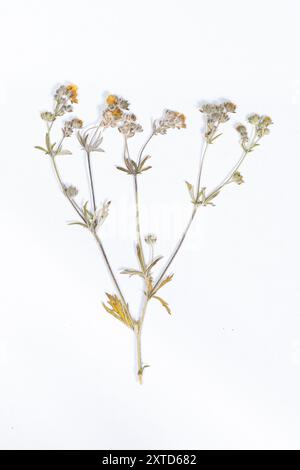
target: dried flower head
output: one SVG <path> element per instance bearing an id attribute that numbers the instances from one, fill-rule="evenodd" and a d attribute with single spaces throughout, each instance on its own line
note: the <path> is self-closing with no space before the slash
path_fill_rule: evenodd
<path id="1" fill-rule="evenodd" d="M 270 133 L 269 125 L 273 124 L 272 119 L 268 116 L 262 116 L 257 114 L 253 114 L 248 117 L 248 122 L 254 126 L 255 132 L 254 138 L 252 143 L 249 143 L 249 139 L 247 130 L 245 126 L 241 124 L 236 127 L 236 131 L 237 130 L 241 137 L 241 144 L 243 149 L 248 152 L 253 151 L 254 147 L 259 145 L 258 142 L 262 137 Z"/>
<path id="2" fill-rule="evenodd" d="M 64 137 L 70 137 L 72 135 L 73 131 L 73 125 L 72 121 L 66 121 L 62 130 Z"/>
<path id="3" fill-rule="evenodd" d="M 68 112 L 72 112 L 73 108 L 72 104 L 78 102 L 77 97 L 77 93 L 78 87 L 75 85 L 68 85 L 70 86 L 61 85 L 56 91 L 54 95 L 55 104 L 55 108 L 54 112 L 55 118 L 63 115 Z"/>
<path id="4" fill-rule="evenodd" d="M 157 236 L 155 234 L 151 233 L 150 233 L 146 235 L 144 239 L 146 243 L 150 245 L 154 245 L 155 244 L 157 240 Z"/>
<path id="5" fill-rule="evenodd" d="M 51 122 L 55 120 L 55 115 L 53 113 L 46 111 L 47 112 L 42 112 L 40 115 L 43 120 L 47 122 Z"/>
<path id="6" fill-rule="evenodd" d="M 143 130 L 142 126 L 139 124 L 135 122 L 136 118 L 134 114 L 126 114 L 124 117 L 123 124 L 121 124 L 118 128 L 119 131 L 127 137 L 132 137 L 134 136 L 136 132 L 142 132 Z"/>
<path id="7" fill-rule="evenodd" d="M 124 111 L 129 110 L 129 105 L 128 101 L 116 95 L 108 95 L 106 102 L 107 106 L 103 113 L 102 118 L 101 126 L 105 128 L 112 127 L 112 128 L 117 127 L 120 132 L 127 137 L 133 137 L 135 133 L 143 131 L 142 126 L 136 122 L 136 116 L 132 113 L 127 113 Z"/>
<path id="8" fill-rule="evenodd" d="M 248 122 L 251 124 L 255 126 L 259 123 L 260 119 L 260 116 L 257 114 L 253 114 L 248 117 Z"/>
<path id="9" fill-rule="evenodd" d="M 68 95 L 69 95 L 71 103 L 78 103 L 78 86 L 75 85 L 75 84 L 71 84 L 66 87 Z"/>
<path id="10" fill-rule="evenodd" d="M 167 130 L 177 128 L 177 129 L 186 128 L 186 119 L 185 115 L 179 112 L 170 110 L 165 110 L 163 116 L 160 120 L 154 122 L 154 126 L 153 126 L 155 135 L 156 134 L 166 134 Z"/>
<path id="11" fill-rule="evenodd" d="M 212 104 L 210 103 L 204 104 L 200 110 L 200 112 L 204 113 L 206 117 L 206 129 L 205 136 L 207 143 L 212 144 L 214 141 L 220 134 L 216 135 L 220 124 L 229 121 L 229 113 L 234 113 L 236 110 L 236 105 L 231 102 L 225 102 L 221 104 Z"/>
<path id="12" fill-rule="evenodd" d="M 83 126 L 83 121 L 81 119 L 75 118 L 72 121 L 72 125 L 74 129 L 81 129 Z"/>
<path id="13" fill-rule="evenodd" d="M 273 124 L 272 119 L 268 116 L 262 116 L 259 122 L 256 126 L 256 130 L 258 137 L 262 137 L 269 134 L 270 132 L 269 126 Z"/>
<path id="14" fill-rule="evenodd" d="M 71 186 L 64 186 L 64 189 L 66 194 L 69 198 L 73 198 L 77 196 L 78 194 L 78 190 L 75 186 L 69 185 Z"/>
<path id="15" fill-rule="evenodd" d="M 245 182 L 244 181 L 242 174 L 238 171 L 237 171 L 235 172 L 234 172 L 231 178 L 231 182 L 233 182 L 239 185 Z"/>

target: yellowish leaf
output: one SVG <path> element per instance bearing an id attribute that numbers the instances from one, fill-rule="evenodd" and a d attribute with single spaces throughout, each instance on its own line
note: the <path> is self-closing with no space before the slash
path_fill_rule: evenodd
<path id="1" fill-rule="evenodd" d="M 106 294 L 108 298 L 108 303 L 111 308 L 109 308 L 106 304 L 102 303 L 106 311 L 116 318 L 123 322 L 125 324 L 129 327 L 133 329 L 134 326 L 133 321 L 129 312 L 128 305 L 124 305 L 124 303 L 116 296 L 118 295 L 113 295 L 106 293 Z"/>
<path id="2" fill-rule="evenodd" d="M 168 304 L 165 300 L 158 296 L 154 295 L 153 298 L 157 299 L 167 311 L 171 316 L 171 312 L 170 308 Z"/>

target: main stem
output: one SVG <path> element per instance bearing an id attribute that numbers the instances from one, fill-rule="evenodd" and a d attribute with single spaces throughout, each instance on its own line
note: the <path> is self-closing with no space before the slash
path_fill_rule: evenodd
<path id="1" fill-rule="evenodd" d="M 144 303 L 140 319 L 138 321 L 135 326 L 135 331 L 137 346 L 137 357 L 138 379 L 140 384 L 142 384 L 144 366 L 143 365 L 142 359 L 141 340 L 142 329 L 145 316 L 148 303 L 149 299 L 146 296 Z"/>

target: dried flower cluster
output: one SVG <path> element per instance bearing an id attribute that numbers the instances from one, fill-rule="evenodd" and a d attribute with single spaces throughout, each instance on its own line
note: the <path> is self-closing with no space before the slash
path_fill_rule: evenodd
<path id="1" fill-rule="evenodd" d="M 186 128 L 186 118 L 184 114 L 174 111 L 169 110 L 165 110 L 163 117 L 157 121 L 154 122 L 154 126 L 153 126 L 155 135 L 156 134 L 166 134 L 166 132 L 170 129 L 178 128 L 176 129 Z"/>
<path id="2" fill-rule="evenodd" d="M 115 95 L 109 95 L 106 100 L 107 106 L 103 113 L 101 125 L 104 128 L 113 127 L 117 127 L 120 132 L 127 137 L 133 137 L 136 132 L 142 132 L 142 126 L 136 122 L 136 116 L 132 113 L 125 113 L 129 108 L 129 103 L 122 98 Z"/>
<path id="3" fill-rule="evenodd" d="M 227 122 L 230 118 L 230 113 L 235 113 L 236 109 L 236 105 L 231 102 L 225 102 L 221 104 L 204 104 L 200 110 L 206 117 L 206 128 L 205 137 L 207 142 L 211 144 L 215 139 L 222 134 L 217 134 L 220 124 Z"/>
<path id="4" fill-rule="evenodd" d="M 229 101 L 218 104 L 209 103 L 202 106 L 200 110 L 205 117 L 204 146 L 194 185 L 185 181 L 192 204 L 192 211 L 186 227 L 173 252 L 157 275 L 154 274 L 163 257 L 155 253 L 157 237 L 154 233 L 142 234 L 140 219 L 139 194 L 139 176 L 152 168 L 149 164 L 150 155 L 144 155 L 145 149 L 151 140 L 173 129 L 184 129 L 186 125 L 186 117 L 181 112 L 166 110 L 160 119 L 154 120 L 151 132 L 135 158 L 131 156 L 128 140 L 143 130 L 135 115 L 129 111 L 129 102 L 116 95 L 109 95 L 106 99 L 106 106 L 97 125 L 83 128 L 83 122 L 76 116 L 60 124 L 61 137 L 58 143 L 52 143 L 51 133 L 54 123 L 73 110 L 73 104 L 78 103 L 78 89 L 76 85 L 61 85 L 54 94 L 53 110 L 41 112 L 41 118 L 46 123 L 45 145 L 36 147 L 51 160 L 60 187 L 79 219 L 69 224 L 81 226 L 89 231 L 95 240 L 110 274 L 115 293 L 111 294 L 107 293 L 107 304 L 103 303 L 105 310 L 134 332 L 137 344 L 137 375 L 141 384 L 146 365 L 142 362 L 141 345 L 141 335 L 146 311 L 150 300 L 156 300 L 170 314 L 171 310 L 167 301 L 161 296 L 160 291 L 173 280 L 173 274 L 169 274 L 169 269 L 181 246 L 196 214 L 201 206 L 214 206 L 216 198 L 226 186 L 232 183 L 240 185 L 245 181 L 239 170 L 247 155 L 255 150 L 262 138 L 270 133 L 271 117 L 254 114 L 248 117 L 249 130 L 243 123 L 236 126 L 242 149 L 242 154 L 228 174 L 215 188 L 209 190 L 202 184 L 204 159 L 206 158 L 208 149 L 220 135 L 219 127 L 230 119 L 231 115 L 236 112 L 236 105 Z M 123 166 L 117 165 L 117 169 L 132 177 L 136 210 L 135 220 L 136 234 L 136 266 L 122 269 L 120 274 L 139 277 L 144 283 L 142 308 L 138 315 L 134 315 L 126 300 L 101 239 L 101 226 L 109 216 L 110 200 L 98 205 L 96 198 L 91 157 L 94 152 L 102 152 L 103 132 L 110 128 L 117 128 L 124 142 Z M 78 189 L 73 185 L 63 183 L 57 163 L 57 158 L 62 155 L 71 155 L 70 151 L 64 148 L 65 139 L 71 137 L 75 132 L 81 149 L 84 153 L 88 166 L 88 177 L 91 193 L 91 200 L 80 204 L 76 201 Z M 148 246 L 149 252 L 147 256 L 144 243 Z"/>

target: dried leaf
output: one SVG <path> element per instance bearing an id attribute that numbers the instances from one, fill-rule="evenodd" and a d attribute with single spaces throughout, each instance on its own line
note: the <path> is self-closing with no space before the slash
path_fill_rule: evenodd
<path id="1" fill-rule="evenodd" d="M 44 148 L 40 146 L 36 146 L 33 148 L 35 148 L 44 152 L 47 154 L 48 154 L 48 153 L 47 149 Z"/>
<path id="2" fill-rule="evenodd" d="M 174 274 L 170 274 L 172 275 L 169 275 L 163 279 L 155 290 L 154 290 L 152 295 L 154 294 L 165 285 L 170 282 L 173 278 Z"/>
<path id="3" fill-rule="evenodd" d="M 81 222 L 73 221 L 75 222 L 71 222 L 67 224 L 70 225 L 78 225 L 82 226 L 86 228 L 88 228 L 87 225 Z"/>
<path id="4" fill-rule="evenodd" d="M 128 305 L 124 305 L 117 295 L 113 295 L 106 293 L 106 294 L 108 298 L 108 304 L 109 304 L 111 308 L 109 308 L 106 304 L 102 303 L 106 311 L 116 318 L 124 323 L 128 327 L 133 329 L 134 325 L 133 321 L 129 312 Z"/>
<path id="5" fill-rule="evenodd" d="M 130 174 L 128 170 L 129 169 L 123 168 L 125 167 L 116 166 L 117 169 L 121 171 L 126 172 L 128 174 Z"/>
<path id="6" fill-rule="evenodd" d="M 170 308 L 168 304 L 165 300 L 158 296 L 154 295 L 153 298 L 157 299 L 167 311 L 171 316 L 171 312 Z"/>
<path id="7" fill-rule="evenodd" d="M 130 276 L 130 277 L 136 275 L 143 277 L 144 277 L 144 273 L 140 271 L 133 269 L 125 269 L 121 271 L 121 274 L 126 274 Z"/>
<path id="8" fill-rule="evenodd" d="M 146 267 L 146 271 L 148 275 L 149 274 L 151 270 L 157 263 L 158 262 L 164 257 L 162 256 L 157 256 L 157 257 L 153 259 L 151 263 Z"/>
<path id="9" fill-rule="evenodd" d="M 58 155 L 72 155 L 72 152 L 69 150 L 65 149 L 61 149 L 57 154 Z"/>
<path id="10" fill-rule="evenodd" d="M 191 198 L 192 202 L 195 202 L 194 190 L 193 185 L 186 181 L 185 182 L 186 184 Z"/>
<path id="11" fill-rule="evenodd" d="M 146 266 L 145 265 L 143 256 L 141 248 L 139 244 L 137 244 L 136 247 L 137 252 L 137 256 L 139 261 L 140 266 L 143 272 L 147 271 L 146 270 Z"/>
<path id="12" fill-rule="evenodd" d="M 216 205 L 212 202 L 211 202 L 220 192 L 221 191 L 216 191 L 216 192 L 206 198 L 205 197 L 204 203 L 205 207 L 206 205 L 210 205 L 214 206 Z"/>

